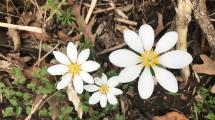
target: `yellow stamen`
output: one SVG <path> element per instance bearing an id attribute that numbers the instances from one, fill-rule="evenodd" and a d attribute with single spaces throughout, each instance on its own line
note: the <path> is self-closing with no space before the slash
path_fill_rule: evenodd
<path id="1" fill-rule="evenodd" d="M 107 84 L 103 84 L 102 86 L 101 84 L 99 91 L 103 94 L 107 93 L 109 90 L 109 88 Z"/>
<path id="2" fill-rule="evenodd" d="M 71 75 L 73 76 L 77 75 L 80 71 L 80 65 L 76 64 L 71 64 L 68 66 L 69 72 L 69 73 L 73 74 Z"/>
<path id="3" fill-rule="evenodd" d="M 158 54 L 153 51 L 144 51 L 141 55 L 141 60 L 143 65 L 146 66 L 152 67 L 158 64 Z"/>

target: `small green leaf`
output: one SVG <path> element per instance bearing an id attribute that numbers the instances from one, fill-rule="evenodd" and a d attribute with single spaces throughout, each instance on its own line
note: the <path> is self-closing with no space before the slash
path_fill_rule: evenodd
<path id="1" fill-rule="evenodd" d="M 27 114 L 29 115 L 31 112 L 31 107 L 29 106 L 27 106 L 26 109 L 25 109 Z"/>
<path id="2" fill-rule="evenodd" d="M 21 114 L 22 110 L 23 109 L 19 106 L 17 106 L 16 109 L 16 115 L 17 117 Z"/>
<path id="3" fill-rule="evenodd" d="M 3 117 L 6 117 L 13 116 L 14 110 L 14 108 L 12 107 L 7 107 L 4 111 L 3 113 Z"/>
<path id="4" fill-rule="evenodd" d="M 9 99 L 10 104 L 15 107 L 18 105 L 17 101 L 14 97 L 13 99 Z"/>

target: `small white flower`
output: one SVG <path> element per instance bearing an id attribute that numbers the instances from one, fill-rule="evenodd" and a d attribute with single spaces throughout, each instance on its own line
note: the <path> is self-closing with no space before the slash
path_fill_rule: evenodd
<path id="1" fill-rule="evenodd" d="M 118 84 L 118 76 L 111 77 L 108 81 L 107 78 L 108 77 L 104 74 L 103 73 L 101 78 L 95 78 L 95 84 L 93 85 L 86 85 L 85 84 L 84 89 L 89 92 L 94 92 L 90 98 L 89 100 L 89 104 L 93 104 L 93 105 L 99 102 L 100 100 L 100 103 L 101 107 L 105 107 L 107 104 L 107 100 L 110 104 L 114 105 L 117 104 L 117 100 L 115 96 L 118 95 L 122 94 L 122 91 L 120 89 L 116 88 L 115 88 Z"/>
<path id="2" fill-rule="evenodd" d="M 164 69 L 159 66 L 163 66 L 168 68 L 177 69 L 182 68 L 186 66 L 192 62 L 192 56 L 188 53 L 184 51 L 178 50 L 167 52 L 169 50 L 176 44 L 178 37 L 177 32 L 172 31 L 167 33 L 161 37 L 153 51 L 152 47 L 154 43 L 154 33 L 153 28 L 149 25 L 145 24 L 140 27 L 139 31 L 139 35 L 133 31 L 129 30 L 124 30 L 124 37 L 125 41 L 129 47 L 136 52 L 129 51 L 131 50 L 123 49 L 117 50 L 111 53 L 109 57 L 110 60 L 114 65 L 125 68 L 120 72 L 119 79 L 121 83 L 129 82 L 135 80 L 139 76 L 140 76 L 138 84 L 138 89 L 140 96 L 144 99 L 149 98 L 153 92 L 155 82 L 152 75 L 151 71 L 153 71 L 157 82 L 163 87 L 167 90 L 174 93 L 178 91 L 178 87 L 176 79 L 173 74 L 165 69 Z M 141 73 L 142 69 L 144 71 Z"/>
<path id="3" fill-rule="evenodd" d="M 52 75 L 63 75 L 60 82 L 57 85 L 57 90 L 62 89 L 66 87 L 72 81 L 76 92 L 80 94 L 83 92 L 83 81 L 84 81 L 91 84 L 94 83 L 93 77 L 87 72 L 91 72 L 96 70 L 101 66 L 97 62 L 89 60 L 88 62 L 87 59 L 88 59 L 90 54 L 90 50 L 89 49 L 85 49 L 78 54 L 76 46 L 71 42 L 70 42 L 67 47 L 67 56 L 60 52 L 56 51 L 53 52 L 53 53 L 56 59 L 60 64 L 54 65 L 48 68 L 48 72 Z"/>

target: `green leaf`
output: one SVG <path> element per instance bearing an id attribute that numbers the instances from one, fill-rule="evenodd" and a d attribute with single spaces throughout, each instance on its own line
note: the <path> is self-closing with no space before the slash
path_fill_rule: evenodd
<path id="1" fill-rule="evenodd" d="M 6 117 L 13 116 L 14 110 L 14 108 L 12 107 L 7 107 L 4 111 L 3 113 L 3 117 Z"/>
<path id="2" fill-rule="evenodd" d="M 110 77 L 117 76 L 119 74 L 115 71 L 111 70 L 112 71 L 107 72 L 107 75 L 110 79 Z"/>
<path id="3" fill-rule="evenodd" d="M 29 106 L 27 106 L 26 109 L 25 109 L 27 114 L 29 115 L 31 112 L 31 107 Z"/>
<path id="4" fill-rule="evenodd" d="M 18 105 L 17 101 L 14 97 L 13 99 L 9 99 L 10 104 L 15 107 Z"/>
<path id="5" fill-rule="evenodd" d="M 15 67 L 13 67 L 12 70 L 12 75 L 16 78 L 18 78 L 21 74 L 21 72 L 19 68 Z"/>
<path id="6" fill-rule="evenodd" d="M 5 86 L 3 82 L 0 82 L 0 88 L 4 88 Z"/>
<path id="7" fill-rule="evenodd" d="M 12 83 L 16 85 L 17 84 L 23 84 L 26 79 L 22 74 L 21 70 L 19 68 L 15 67 L 13 67 L 12 70 L 12 74 L 15 78 L 15 81 Z"/>
<path id="8" fill-rule="evenodd" d="M 43 108 L 39 110 L 39 115 L 42 116 L 48 116 L 48 110 L 45 108 Z"/>
<path id="9" fill-rule="evenodd" d="M 16 115 L 17 117 L 21 114 L 22 110 L 23 109 L 19 106 L 17 106 L 16 109 Z"/>
<path id="10" fill-rule="evenodd" d="M 125 117 L 123 115 L 117 114 L 115 116 L 115 120 L 125 120 Z"/>

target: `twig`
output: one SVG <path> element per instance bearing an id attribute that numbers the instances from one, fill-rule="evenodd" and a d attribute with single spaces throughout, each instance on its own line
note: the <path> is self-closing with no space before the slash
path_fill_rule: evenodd
<path id="1" fill-rule="evenodd" d="M 176 9 L 177 16 L 176 17 L 176 25 L 177 31 L 179 35 L 178 36 L 177 49 L 187 51 L 187 35 L 189 22 L 191 21 L 192 6 L 192 2 L 191 4 L 190 0 L 178 0 L 178 5 Z M 181 73 L 184 78 L 186 83 L 187 83 L 188 79 L 190 75 L 190 71 L 189 66 L 185 67 L 181 70 Z"/>
<path id="2" fill-rule="evenodd" d="M 24 30 L 27 31 L 39 33 L 43 33 L 44 31 L 42 28 L 36 27 L 27 26 L 17 25 L 6 23 L 0 22 L 0 27 L 4 27 L 14 29 Z"/>
<path id="3" fill-rule="evenodd" d="M 35 66 L 37 65 L 44 59 L 53 51 L 61 44 L 59 42 L 56 46 L 47 53 L 40 59 L 33 65 Z"/>
<path id="4" fill-rule="evenodd" d="M 101 13 L 113 10 L 115 9 L 112 7 L 108 7 L 110 8 L 100 9 L 99 9 L 93 12 L 94 14 Z"/>
<path id="5" fill-rule="evenodd" d="M 125 24 L 137 26 L 137 22 L 136 22 L 129 20 L 121 18 L 114 18 L 114 21 L 125 23 Z"/>
<path id="6" fill-rule="evenodd" d="M 209 17 L 207 13 L 207 9 L 206 7 L 205 0 L 201 0 L 195 1 L 197 0 L 192 0 L 192 3 L 195 9 L 193 10 L 195 19 L 196 19 L 204 33 L 205 34 L 209 44 L 211 47 L 215 48 L 215 30 L 213 24 L 211 22 Z"/>
<path id="7" fill-rule="evenodd" d="M 105 49 L 102 51 L 97 53 L 96 55 L 101 55 L 115 50 L 123 47 L 126 46 L 126 43 L 121 43 L 123 44 L 120 44 L 116 46 L 109 48 Z"/>
<path id="8" fill-rule="evenodd" d="M 39 48 L 39 52 L 38 55 L 39 53 L 38 58 L 38 62 L 40 60 L 41 56 L 42 44 L 42 40 L 40 40 Z M 40 63 L 38 63 L 38 66 L 40 66 Z"/>
<path id="9" fill-rule="evenodd" d="M 98 0 L 92 0 L 89 10 L 85 19 L 86 24 L 88 24 L 88 23 L 93 12 L 94 7 L 95 8 L 97 1 Z"/>
<path id="10" fill-rule="evenodd" d="M 40 106 L 43 101 L 47 96 L 48 95 L 43 95 L 42 97 L 33 108 L 31 111 L 31 113 L 24 119 L 26 120 L 30 120 L 31 116 L 35 113 L 38 107 Z"/>

